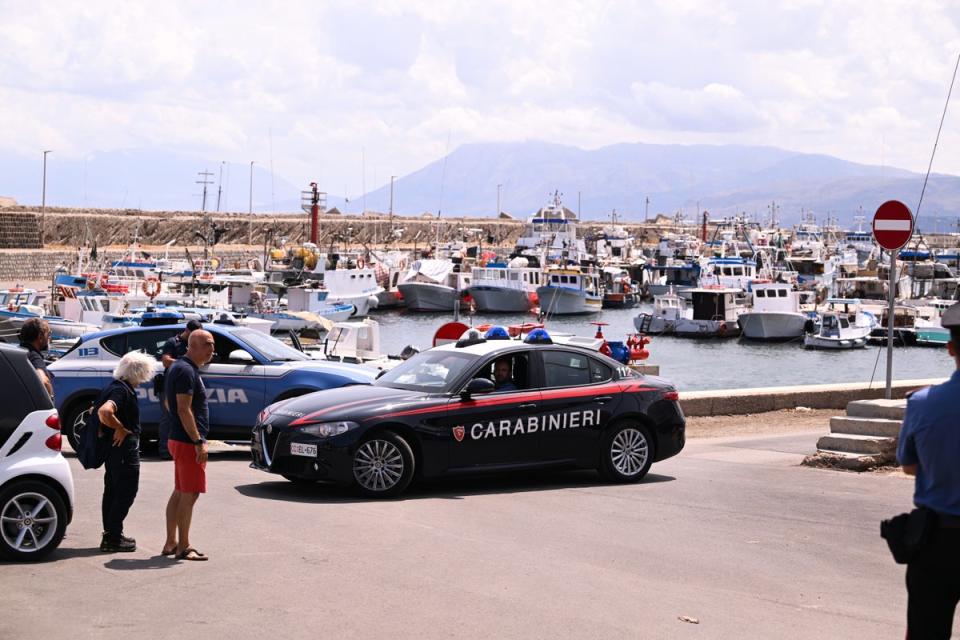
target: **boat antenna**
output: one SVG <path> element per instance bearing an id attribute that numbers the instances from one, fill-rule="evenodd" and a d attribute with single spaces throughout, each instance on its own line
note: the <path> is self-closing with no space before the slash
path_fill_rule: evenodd
<path id="1" fill-rule="evenodd" d="M 449 155 L 449 150 L 451 133 L 448 129 L 448 134 L 446 144 L 441 175 L 441 180 L 437 218 L 436 241 L 438 245 L 439 243 L 440 224 L 439 221 L 442 214 L 442 210 L 447 162 Z"/>

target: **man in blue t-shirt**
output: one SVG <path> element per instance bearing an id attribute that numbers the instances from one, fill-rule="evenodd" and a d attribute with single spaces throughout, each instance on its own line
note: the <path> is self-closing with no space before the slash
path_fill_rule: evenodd
<path id="1" fill-rule="evenodd" d="M 157 375 L 159 379 L 155 381 L 154 385 L 161 397 L 161 416 L 158 428 L 158 451 L 160 458 L 168 460 L 171 458 L 168 448 L 168 437 L 170 425 L 170 414 L 163 389 L 167 370 L 180 358 L 186 354 L 189 336 L 193 331 L 203 328 L 199 320 L 194 319 L 187 322 L 184 331 L 169 338 L 162 347 L 161 354 L 161 360 L 165 371 Z"/>
<path id="2" fill-rule="evenodd" d="M 205 469 L 208 453 L 206 437 L 209 431 L 209 416 L 205 387 L 198 368 L 207 364 L 213 357 L 215 341 L 211 333 L 202 329 L 191 332 L 186 355 L 172 364 L 166 375 L 164 386 L 164 396 L 170 411 L 168 446 L 175 465 L 175 487 L 166 507 L 166 539 L 162 553 L 186 560 L 206 560 L 207 556 L 190 547 L 189 532 L 193 508 L 200 494 L 206 491 Z"/>
<path id="3" fill-rule="evenodd" d="M 957 368 L 947 382 L 920 390 L 909 398 L 898 445 L 897 458 L 905 473 L 915 477 L 914 505 L 926 507 L 937 514 L 937 525 L 928 543 L 908 565 L 906 579 L 908 594 L 908 638 L 950 638 L 955 610 L 960 598 L 960 345 L 960 302 L 947 309 L 941 319 L 942 326 L 950 331 L 949 353 L 955 359 Z"/>

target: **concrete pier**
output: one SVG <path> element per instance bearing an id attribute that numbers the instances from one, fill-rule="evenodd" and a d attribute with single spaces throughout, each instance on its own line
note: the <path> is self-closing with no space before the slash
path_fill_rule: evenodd
<path id="1" fill-rule="evenodd" d="M 778 387 L 680 392 L 680 404 L 686 416 L 737 415 L 753 414 L 794 408 L 800 406 L 819 409 L 844 409 L 851 401 L 883 398 L 885 389 L 882 382 L 867 383 L 867 382 Z M 903 398 L 907 392 L 943 382 L 946 378 L 894 381 L 892 388 L 894 398 Z"/>

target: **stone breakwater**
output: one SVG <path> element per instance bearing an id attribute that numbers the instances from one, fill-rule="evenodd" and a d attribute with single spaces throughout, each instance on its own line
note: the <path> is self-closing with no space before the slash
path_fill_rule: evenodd
<path id="1" fill-rule="evenodd" d="M 197 233 L 209 233 L 211 223 L 224 230 L 218 244 L 273 245 L 284 239 L 288 243 L 300 243 L 309 239 L 309 216 L 305 214 L 262 214 L 175 212 L 127 210 L 87 210 L 48 207 L 44 216 L 44 246 L 56 245 L 74 248 L 78 246 L 126 246 L 136 232 L 143 246 L 160 246 L 174 240 L 178 246 L 199 244 Z M 443 242 L 482 237 L 484 245 L 513 246 L 522 233 L 523 221 L 510 219 L 441 217 L 438 234 L 436 217 L 390 217 L 384 214 L 366 215 L 339 215 L 323 214 L 320 221 L 319 244 L 348 242 L 354 245 L 382 247 L 389 236 L 402 248 L 426 247 L 438 238 Z M 41 217 L 38 209 L 19 206 L 0 209 L 0 248 L 39 248 Z M 652 241 L 671 226 L 651 224 L 624 224 L 637 238 Z M 604 222 L 581 223 L 581 236 L 601 231 Z"/>

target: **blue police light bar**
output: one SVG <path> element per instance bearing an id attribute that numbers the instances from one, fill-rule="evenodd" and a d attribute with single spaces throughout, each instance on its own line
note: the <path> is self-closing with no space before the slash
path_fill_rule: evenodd
<path id="1" fill-rule="evenodd" d="M 552 340 L 548 332 L 542 328 L 537 328 L 528 333 L 523 343 L 530 344 L 553 344 Z"/>
<path id="2" fill-rule="evenodd" d="M 502 326 L 492 326 L 487 331 L 484 336 L 485 339 L 490 340 L 509 340 L 510 337 L 506 328 Z"/>

